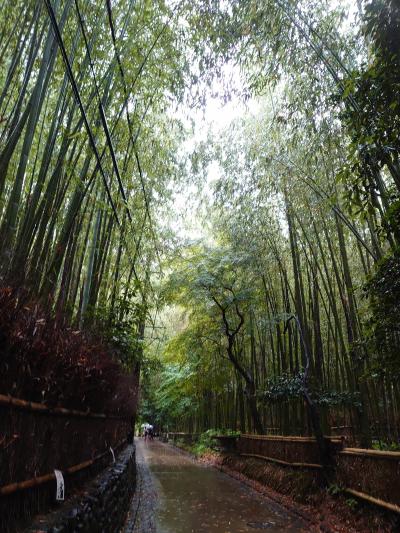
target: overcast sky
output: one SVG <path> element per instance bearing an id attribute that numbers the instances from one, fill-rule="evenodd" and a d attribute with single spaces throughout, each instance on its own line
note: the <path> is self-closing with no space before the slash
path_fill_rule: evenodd
<path id="1" fill-rule="evenodd" d="M 230 125 L 232 121 L 247 114 L 256 115 L 260 106 L 256 99 L 251 99 L 245 103 L 238 97 L 233 95 L 231 100 L 225 104 L 220 98 L 208 97 L 203 109 L 181 108 L 177 114 L 188 127 L 192 119 L 194 126 L 193 135 L 189 137 L 183 148 L 191 152 L 199 141 L 206 140 L 209 130 L 216 136 Z M 216 163 L 209 166 L 209 172 L 205 177 L 200 191 L 195 185 L 188 185 L 184 190 L 175 192 L 173 207 L 170 220 L 166 222 L 178 237 L 186 239 L 198 239 L 207 237 L 207 232 L 202 219 L 197 210 L 198 205 L 201 201 L 201 194 L 211 199 L 212 193 L 212 183 L 220 176 L 218 164 Z M 214 80 L 210 94 L 223 94 L 227 79 L 234 80 L 239 93 L 241 89 L 241 78 L 239 68 L 228 63 L 223 71 L 223 78 Z M 332 0 L 330 4 L 334 7 L 341 5 L 347 8 L 349 14 L 343 25 L 345 30 L 354 23 L 359 9 L 358 0 Z"/>

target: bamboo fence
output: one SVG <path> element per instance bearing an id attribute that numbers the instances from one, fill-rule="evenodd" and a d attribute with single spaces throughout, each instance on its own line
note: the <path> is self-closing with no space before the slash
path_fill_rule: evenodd
<path id="1" fill-rule="evenodd" d="M 125 439 L 131 425 L 129 418 L 117 415 L 79 411 L 60 407 L 53 407 L 0 394 L 0 451 L 2 460 L 0 462 L 0 478 L 3 485 L 20 482 L 45 475 L 55 469 L 64 470 L 72 466 L 92 459 Z"/>
<path id="2" fill-rule="evenodd" d="M 116 454 L 127 441 L 127 435 L 132 428 L 133 419 L 118 415 L 89 412 L 50 406 L 0 394 L 0 530 L 5 532 L 12 531 L 36 514 L 44 512 L 55 503 L 56 488 L 54 469 L 60 470 L 65 476 L 65 491 L 67 496 L 93 477 L 109 464 L 113 458 L 110 446 Z"/>

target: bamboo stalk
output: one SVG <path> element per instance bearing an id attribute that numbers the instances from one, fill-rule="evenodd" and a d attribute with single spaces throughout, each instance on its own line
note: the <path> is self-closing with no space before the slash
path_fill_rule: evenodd
<path id="1" fill-rule="evenodd" d="M 10 484 L 0 488 L 0 496 L 5 496 L 24 490 L 37 486 L 39 486 L 52 480 L 56 478 L 54 474 L 48 474 L 43 476 L 20 482 Z"/>
<path id="2" fill-rule="evenodd" d="M 100 413 L 96 413 L 86 412 L 60 407 L 51 408 L 44 404 L 24 400 L 1 394 L 0 395 L 0 406 L 13 407 L 28 411 L 57 416 L 80 417 L 85 418 L 108 419 L 127 420 L 127 417 L 116 415 L 108 415 Z"/>
<path id="3" fill-rule="evenodd" d="M 95 459 L 91 460 L 89 460 L 73 466 L 68 468 L 66 471 L 66 473 L 71 474 L 75 473 L 89 467 L 90 466 L 95 463 Z M 103 453 L 99 458 L 105 455 Z M 108 452 L 103 452 L 106 453 L 110 453 Z"/>
<path id="4" fill-rule="evenodd" d="M 390 503 L 380 499 L 371 496 L 362 492 L 357 491 L 352 489 L 347 488 L 343 490 L 349 494 L 366 501 L 382 507 L 386 509 L 400 514 L 400 508 L 398 505 Z"/>
<path id="5" fill-rule="evenodd" d="M 242 434 L 240 438 L 254 440 L 266 440 L 288 442 L 308 442 L 315 443 L 316 441 L 314 437 L 290 436 L 284 436 L 262 435 L 258 435 Z M 342 437 L 334 436 L 325 436 L 325 438 L 330 440 L 331 442 L 338 443 L 342 443 Z"/>

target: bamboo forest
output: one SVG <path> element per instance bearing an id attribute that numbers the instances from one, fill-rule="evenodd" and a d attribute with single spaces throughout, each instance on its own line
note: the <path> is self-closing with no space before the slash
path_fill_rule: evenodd
<path id="1" fill-rule="evenodd" d="M 66 531 L 161 533 L 281 531 L 394 532 L 400 529 L 400 85 L 400 3 L 395 0 L 0 0 L 0 516 L 0 531 Z M 102 479 L 89 503 L 78 500 L 95 479 Z"/>

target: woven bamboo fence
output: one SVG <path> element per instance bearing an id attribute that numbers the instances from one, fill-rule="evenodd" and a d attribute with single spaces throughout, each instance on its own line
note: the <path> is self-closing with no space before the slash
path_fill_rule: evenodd
<path id="1" fill-rule="evenodd" d="M 252 435 L 242 434 L 237 444 L 237 450 L 241 455 L 245 455 L 258 457 L 278 463 L 295 467 L 315 468 L 317 469 L 321 468 L 319 461 L 319 453 L 317 444 L 315 438 L 311 437 L 296 437 L 292 436 L 288 437 L 281 436 L 261 435 Z M 326 437 L 327 442 L 332 454 L 337 449 L 341 449 L 343 445 L 341 437 Z"/>
<path id="2" fill-rule="evenodd" d="M 114 459 L 110 447 L 116 453 L 126 443 L 127 435 L 132 427 L 133 420 L 123 417 L 58 408 L 51 408 L 45 405 L 0 395 L 0 531 L 5 532 L 12 531 L 36 513 L 45 511 L 55 500 L 56 486 L 54 469 L 64 472 L 66 486 L 65 491 L 67 497 L 76 489 L 99 472 Z"/>
<path id="3" fill-rule="evenodd" d="M 400 452 L 390 452 L 352 448 L 345 448 L 336 455 L 336 476 L 338 485 L 345 487 L 346 492 L 362 499 L 396 512 L 400 514 Z"/>
<path id="4" fill-rule="evenodd" d="M 199 434 L 195 434 L 180 432 L 168 432 L 167 435 L 167 440 L 171 440 L 174 444 L 178 441 L 180 441 L 186 444 L 190 444 L 194 442 L 198 438 Z"/>
<path id="5" fill-rule="evenodd" d="M 334 480 L 346 493 L 364 501 L 377 505 L 393 512 L 400 513 L 400 452 L 390 452 L 353 448 L 343 448 L 344 439 L 340 437 L 326 437 L 330 450 L 333 468 L 332 473 Z M 240 455 L 258 458 L 285 466 L 317 469 L 321 468 L 316 440 L 310 437 L 292 437 L 257 435 L 241 435 L 237 443 L 237 450 Z"/>

